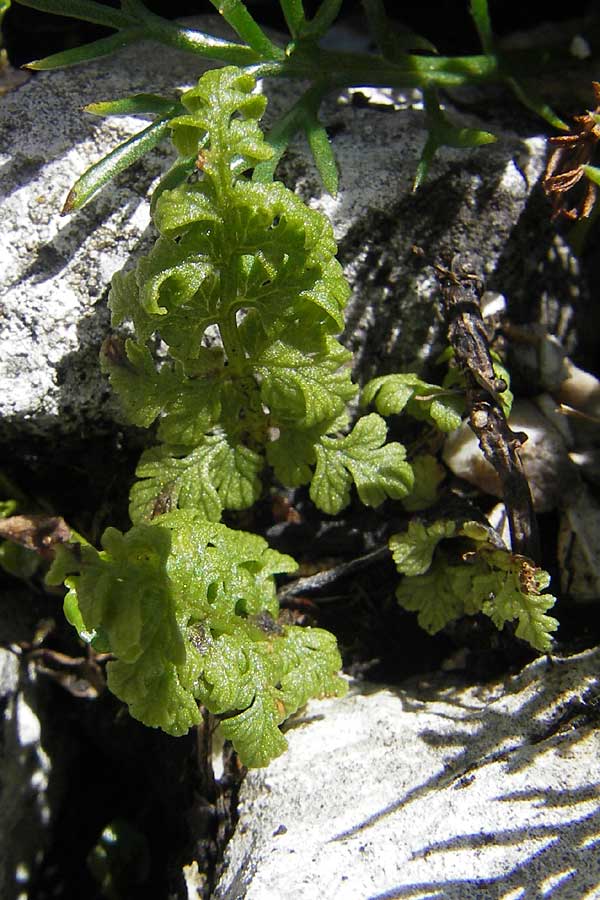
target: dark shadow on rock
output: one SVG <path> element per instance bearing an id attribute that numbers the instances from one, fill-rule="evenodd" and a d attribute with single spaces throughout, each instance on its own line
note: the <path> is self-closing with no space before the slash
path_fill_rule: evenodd
<path id="1" fill-rule="evenodd" d="M 416 370 L 431 378 L 434 361 L 445 344 L 444 326 L 438 310 L 437 289 L 432 263 L 450 264 L 457 252 L 468 257 L 476 273 L 485 276 L 489 271 L 487 288 L 512 294 L 524 279 L 519 267 L 528 268 L 531 258 L 529 233 L 520 224 L 536 223 L 537 237 L 535 264 L 548 253 L 554 231 L 548 227 L 548 210 L 538 202 L 524 204 L 527 215 L 521 214 L 516 224 L 509 226 L 521 202 L 502 190 L 501 183 L 508 165 L 517 157 L 525 168 L 530 149 L 518 139 L 504 142 L 493 148 L 482 148 L 480 154 L 494 154 L 494 167 L 489 161 L 482 178 L 480 160 L 474 158 L 460 159 L 449 166 L 443 176 L 430 176 L 416 194 L 408 194 L 386 211 L 372 211 L 366 221 L 357 222 L 340 241 L 339 257 L 352 273 L 354 295 L 349 305 L 342 341 L 356 353 L 357 378 L 364 380 L 393 371 Z M 565 272 L 560 270 L 561 279 L 552 291 L 565 290 Z M 506 257 L 514 259 L 512 268 L 506 267 Z M 530 316 L 535 317 L 534 304 L 529 303 Z M 511 242 L 509 251 L 502 251 L 507 239 Z M 490 223 L 502 223 L 497 232 Z"/>
<path id="2" fill-rule="evenodd" d="M 4 808 L 13 812 L 9 834 L 2 837 L 4 882 L 0 887 L 3 900 L 26 895 L 34 900 L 52 897 L 102 899 L 107 896 L 88 865 L 88 856 L 99 840 L 104 829 L 124 820 L 145 850 L 144 868 L 130 864 L 125 895 L 131 900 L 185 896 L 181 866 L 196 858 L 208 868 L 212 861 L 201 854 L 209 853 L 216 827 L 214 811 L 201 795 L 200 770 L 201 762 L 195 729 L 183 737 L 174 738 L 136 722 L 111 694 L 75 696 L 60 681 L 51 679 L 48 671 L 39 670 L 27 654 L 42 622 L 51 627 L 43 645 L 74 659 L 86 652 L 62 613 L 62 597 L 10 586 L 15 582 L 0 572 L 4 596 L 0 611 L 0 638 L 3 644 L 16 644 L 14 651 L 20 658 L 20 676 L 16 693 L 10 700 L 13 712 L 5 717 L 0 730 L 1 784 Z"/>
<path id="3" fill-rule="evenodd" d="M 550 792 L 559 802 L 548 801 L 548 792 L 534 791 L 528 799 L 538 796 L 541 807 L 566 806 L 573 811 L 573 819 L 552 824 L 532 825 L 526 827 L 461 835 L 451 840 L 427 845 L 415 858 L 432 857 L 436 852 L 465 850 L 474 854 L 510 847 L 515 848 L 535 841 L 543 845 L 505 873 L 492 878 L 468 878 L 423 882 L 396 888 L 371 896 L 368 900 L 403 900 L 434 897 L 442 897 L 446 900 L 465 900 L 472 897 L 484 897 L 488 900 L 498 900 L 510 896 L 518 897 L 522 900 L 538 900 L 543 897 L 552 900 L 573 900 L 577 898 L 598 896 L 600 889 L 600 868 L 598 852 L 600 841 L 600 784 L 593 784 L 580 789 Z M 577 806 L 595 799 L 598 805 L 594 811 L 577 816 Z M 514 802 L 521 798 L 507 795 L 498 799 Z"/>
<path id="4" fill-rule="evenodd" d="M 554 733 L 562 721 L 565 690 L 581 694 L 596 682 L 600 649 L 590 653 L 580 672 L 578 660 L 556 659 L 551 663 L 544 660 L 526 669 L 507 686 L 504 695 L 493 698 L 497 701 L 512 693 L 523 693 L 535 683 L 536 687 L 517 711 L 506 711 L 477 704 L 466 706 L 462 698 L 463 689 L 449 690 L 447 677 L 432 678 L 424 685 L 409 685 L 395 691 L 400 698 L 405 712 L 422 713 L 426 703 L 437 701 L 457 710 L 456 716 L 449 711 L 446 718 L 456 723 L 451 735 L 427 729 L 421 732 L 422 739 L 430 746 L 452 748 L 456 751 L 450 758 L 446 758 L 440 771 L 375 814 L 337 836 L 334 840 L 343 840 L 354 835 L 367 832 L 368 828 L 415 800 L 424 798 L 436 791 L 458 783 L 467 775 L 476 774 L 478 768 L 496 761 L 503 761 L 507 772 L 515 772 L 526 768 L 537 754 L 549 747 L 560 746 L 562 754 L 588 734 L 587 723 L 562 733 Z M 469 723 L 470 730 L 460 728 L 462 723 Z M 598 712 L 590 706 L 592 720 Z M 484 699 L 486 688 L 482 686 L 481 691 Z"/>
<path id="5" fill-rule="evenodd" d="M 503 248 L 497 266 L 489 281 L 489 290 L 497 290 L 505 295 L 508 303 L 508 317 L 513 324 L 538 323 L 561 339 L 568 353 L 576 353 L 580 334 L 577 326 L 578 310 L 589 302 L 589 291 L 578 261 L 550 219 L 550 208 L 539 186 L 535 189 Z M 513 352 L 513 357 L 519 354 L 518 344 Z"/>

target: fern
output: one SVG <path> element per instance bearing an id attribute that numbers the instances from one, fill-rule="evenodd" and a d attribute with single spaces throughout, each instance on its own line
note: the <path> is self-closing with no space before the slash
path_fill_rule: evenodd
<path id="1" fill-rule="evenodd" d="M 102 551 L 83 544 L 77 553 L 61 547 L 48 578 L 51 584 L 65 580 L 70 590 L 64 605 L 70 620 L 98 649 L 109 650 L 117 658 L 108 664 L 108 687 L 129 706 L 131 714 L 147 725 L 160 728 L 173 735 L 180 735 L 199 722 L 198 701 L 224 719 L 223 727 L 247 765 L 264 765 L 287 745 L 277 726 L 310 697 L 344 693 L 345 683 L 335 674 L 341 663 L 333 636 L 320 629 L 278 625 L 273 574 L 295 570 L 295 561 L 268 548 L 263 538 L 206 521 L 202 515 L 179 511 L 133 527 L 126 535 L 110 527 L 102 537 Z"/>
<path id="2" fill-rule="evenodd" d="M 84 543 L 60 550 L 49 580 L 68 584 L 65 612 L 82 637 L 115 657 L 108 665 L 108 685 L 140 721 L 179 736 L 199 721 L 199 702 L 220 719 L 222 729 L 248 765 L 264 765 L 286 747 L 279 725 L 311 697 L 342 694 L 345 686 L 336 673 L 341 663 L 333 636 L 319 629 L 301 629 L 279 623 L 273 576 L 295 569 L 294 560 L 270 550 L 262 538 L 220 525 L 222 512 L 252 507 L 272 476 L 290 488 L 308 484 L 312 501 L 324 512 L 334 515 L 351 502 L 353 485 L 363 505 L 377 507 L 387 498 L 404 501 L 408 509 L 420 509 L 434 502 L 443 473 L 431 455 L 416 458 L 419 485 L 401 443 L 387 443 L 384 415 L 406 412 L 447 432 L 459 425 L 464 406 L 460 373 L 451 370 L 441 389 L 412 374 L 383 376 L 367 384 L 361 400 L 378 408 L 350 425 L 349 405 L 359 393 L 351 378 L 351 355 L 337 340 L 350 290 L 338 261 L 331 223 L 281 184 L 252 181 L 254 170 L 274 155 L 258 126 L 267 101 L 255 91 L 255 76 L 232 67 L 207 72 L 181 102 L 168 124 L 180 158 L 158 187 L 152 206 L 159 239 L 133 272 L 115 275 L 110 298 L 113 326 L 129 328 L 129 339 L 107 338 L 101 359 L 129 419 L 141 428 L 156 425 L 157 444 L 143 453 L 129 498 L 133 526 L 125 535 L 111 527 L 104 533 L 100 552 Z M 460 615 L 483 611 L 499 626 L 516 619 L 518 635 L 543 651 L 557 623 L 545 614 L 555 598 L 542 593 L 548 577 L 529 562 L 491 547 L 466 523 L 440 521 L 428 526 L 415 522 L 390 541 L 396 564 L 405 577 L 397 591 L 398 600 L 432 633 Z M 468 563 L 447 556 L 440 543 L 454 537 L 475 542 Z M 183 178 L 193 158 L 197 174 Z"/>
<path id="3" fill-rule="evenodd" d="M 140 721 L 179 736 L 199 721 L 198 702 L 220 718 L 222 729 L 248 765 L 264 765 L 286 747 L 279 725 L 310 697 L 341 694 L 346 686 L 336 673 L 341 663 L 334 637 L 322 630 L 279 624 L 273 576 L 296 568 L 293 559 L 271 551 L 263 539 L 219 524 L 223 510 L 249 508 L 261 494 L 267 466 L 288 487 L 309 483 L 312 500 L 325 511 L 335 513 L 349 503 L 353 483 L 362 502 L 375 507 L 387 497 L 404 498 L 412 489 L 413 473 L 400 443 L 385 444 L 386 424 L 375 412 L 358 420 L 348 434 L 348 404 L 358 394 L 350 373 L 351 354 L 336 340 L 349 290 L 338 262 L 331 224 L 281 184 L 254 184 L 248 174 L 273 154 L 257 124 L 266 106 L 249 74 L 230 68 L 206 73 L 180 101 L 185 112 L 170 120 L 174 142 L 183 159 L 195 157 L 199 175 L 168 188 L 169 175 L 159 187 L 153 215 L 160 235 L 149 255 L 139 261 L 134 272 L 116 274 L 110 298 L 113 325 L 127 325 L 133 333 L 125 342 L 113 335 L 103 345 L 102 362 L 130 420 L 141 428 L 157 423 L 158 444 L 143 453 L 129 498 L 133 526 L 125 535 L 111 527 L 104 533 L 100 552 L 87 544 L 60 550 L 49 579 L 68 584 L 65 612 L 82 637 L 115 657 L 108 665 L 108 686 Z"/>
<path id="4" fill-rule="evenodd" d="M 549 574 L 524 557 L 513 554 L 489 543 L 487 530 L 476 522 L 459 522 L 449 519 L 440 519 L 427 524 L 414 519 L 405 531 L 390 537 L 390 546 L 398 571 L 404 575 L 396 591 L 397 599 L 404 608 L 418 613 L 419 624 L 430 633 L 435 633 L 460 616 L 484 612 L 500 630 L 506 622 L 516 621 L 516 635 L 541 652 L 547 652 L 551 646 L 551 636 L 558 626 L 557 620 L 547 614 L 557 598 L 544 592 L 550 582 Z M 447 544 L 454 544 L 458 552 L 452 552 Z"/>
<path id="5" fill-rule="evenodd" d="M 376 506 L 387 496 L 402 498 L 412 487 L 412 473 L 400 444 L 383 446 L 386 432 L 384 420 L 373 414 L 358 422 L 349 436 L 340 436 L 348 403 L 358 394 L 349 369 L 351 354 L 333 337 L 341 328 L 349 289 L 335 255 L 336 247 L 330 223 L 281 184 L 253 184 L 244 174 L 273 154 L 257 124 L 266 104 L 250 75 L 231 68 L 209 72 L 180 101 L 189 113 L 172 119 L 173 141 L 183 158 L 196 154 L 201 177 L 160 193 L 154 218 L 161 235 L 149 256 L 139 262 L 135 273 L 115 277 L 110 302 L 114 326 L 131 321 L 135 334 L 121 353 L 104 352 L 104 364 L 131 420 L 145 427 L 157 419 L 161 446 L 144 455 L 136 474 L 144 480 L 132 493 L 131 515 L 134 521 L 149 521 L 157 505 L 167 500 L 169 508 L 201 509 L 208 518 L 218 521 L 224 508 L 239 509 L 251 506 L 259 497 L 264 467 L 269 463 L 284 485 L 292 487 L 311 482 L 311 497 L 322 510 L 333 514 L 348 504 L 353 480 L 363 503 Z M 152 338 L 160 338 L 168 348 L 170 360 L 155 362 L 149 346 Z M 208 329 L 216 325 L 222 344 L 222 352 L 208 346 Z"/>

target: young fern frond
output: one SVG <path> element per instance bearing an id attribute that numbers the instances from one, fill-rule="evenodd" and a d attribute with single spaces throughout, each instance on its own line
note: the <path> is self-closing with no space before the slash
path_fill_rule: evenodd
<path id="1" fill-rule="evenodd" d="M 246 174 L 273 154 L 258 125 L 266 100 L 254 92 L 254 77 L 231 68 L 206 73 L 195 88 L 181 98 L 187 113 L 171 120 L 174 143 L 184 159 L 196 154 L 200 176 L 161 193 L 153 216 L 161 235 L 149 256 L 139 262 L 136 272 L 115 278 L 110 304 L 115 325 L 131 320 L 136 336 L 127 342 L 124 354 L 104 353 L 104 364 L 132 420 L 145 427 L 158 417 L 158 435 L 164 446 L 144 457 L 137 474 L 145 481 L 132 492 L 133 521 L 149 520 L 160 497 L 181 508 L 197 508 L 218 521 L 223 508 L 249 507 L 261 493 L 261 471 L 268 460 L 283 483 L 292 486 L 319 480 L 311 493 L 318 507 L 334 513 L 349 502 L 349 487 L 354 479 L 363 501 L 376 506 L 387 496 L 405 496 L 412 485 L 412 473 L 399 444 L 378 451 L 381 465 L 370 463 L 369 490 L 356 458 L 370 454 L 385 441 L 385 422 L 377 415 L 368 416 L 346 439 L 337 435 L 348 404 L 357 394 L 349 369 L 351 355 L 333 336 L 341 330 L 349 288 L 335 255 L 336 246 L 331 226 L 323 215 L 309 208 L 281 183 L 255 184 Z M 166 344 L 172 361 L 154 364 L 148 343 L 156 335 Z M 207 330 L 216 325 L 223 351 L 207 346 Z M 324 486 L 331 477 L 338 481 L 345 472 L 335 500 Z M 354 461 L 341 462 L 341 447 L 351 441 Z M 290 434 L 296 449 L 294 467 L 289 466 Z"/>
<path id="2" fill-rule="evenodd" d="M 489 531 L 476 522 L 439 519 L 426 524 L 417 520 L 410 522 L 407 531 L 392 535 L 389 543 L 398 571 L 404 576 L 395 593 L 401 606 L 410 611 L 417 612 L 419 624 L 433 635 L 450 622 L 464 615 L 486 614 L 501 631 L 506 622 L 516 622 L 515 634 L 540 652 L 548 652 L 552 644 L 552 634 L 558 627 L 557 619 L 546 614 L 557 598 L 544 592 L 551 582 L 548 573 L 536 566 L 532 561 L 489 542 Z M 443 542 L 447 549 L 439 548 Z"/>
<path id="3" fill-rule="evenodd" d="M 64 606 L 70 621 L 100 649 L 111 651 L 117 659 L 108 663 L 108 687 L 129 706 L 130 713 L 144 723 L 178 737 L 200 721 L 198 701 L 218 716 L 225 716 L 223 730 L 248 766 L 263 766 L 287 747 L 278 726 L 311 697 L 344 693 L 345 683 L 335 674 L 341 663 L 333 635 L 320 629 L 278 625 L 273 574 L 295 570 L 294 560 L 270 549 L 262 538 L 206 521 L 202 516 L 178 512 L 156 518 L 151 525 L 136 525 L 125 535 L 111 527 L 103 534 L 101 552 L 82 544 L 77 554 L 61 546 L 48 580 L 53 584 L 65 580 L 69 590 Z"/>

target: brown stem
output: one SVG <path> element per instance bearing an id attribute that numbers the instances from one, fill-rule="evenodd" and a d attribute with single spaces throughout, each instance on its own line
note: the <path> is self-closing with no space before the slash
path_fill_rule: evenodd
<path id="1" fill-rule="evenodd" d="M 477 277 L 436 266 L 448 330 L 448 340 L 454 351 L 455 358 L 465 377 L 467 406 L 469 413 L 469 425 L 478 438 L 480 447 L 486 459 L 494 468 L 499 478 L 509 521 L 513 552 L 530 558 L 535 562 L 539 561 L 540 549 L 536 518 L 528 482 L 522 466 L 519 450 L 528 435 L 513 432 L 508 423 L 499 396 L 508 387 L 503 379 L 496 376 L 489 348 L 489 340 L 481 314 L 480 305 L 481 282 Z"/>

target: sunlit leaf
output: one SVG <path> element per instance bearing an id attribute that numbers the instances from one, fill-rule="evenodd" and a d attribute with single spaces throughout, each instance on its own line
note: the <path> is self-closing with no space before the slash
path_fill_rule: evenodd
<path id="1" fill-rule="evenodd" d="M 142 39 L 144 35 L 142 29 L 133 27 L 120 31 L 116 34 L 81 46 L 57 53 L 29 63 L 24 67 L 36 71 L 43 71 L 69 67 L 96 60 L 112 54 L 126 46 Z"/>
<path id="2" fill-rule="evenodd" d="M 99 190 L 112 179 L 136 162 L 164 139 L 168 135 L 170 118 L 163 118 L 156 121 L 121 144 L 87 170 L 75 183 L 68 195 L 62 210 L 63 215 L 80 208 Z"/>

